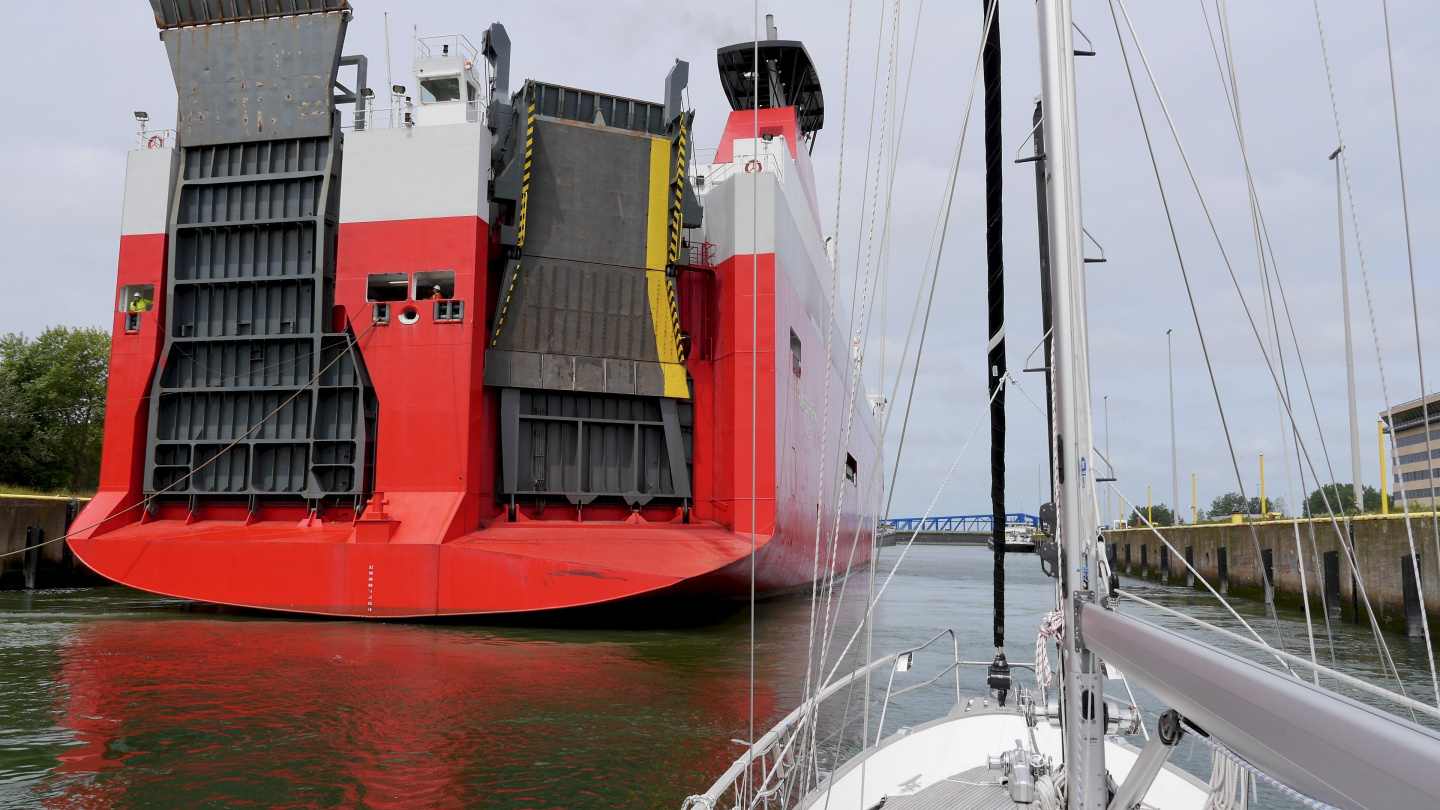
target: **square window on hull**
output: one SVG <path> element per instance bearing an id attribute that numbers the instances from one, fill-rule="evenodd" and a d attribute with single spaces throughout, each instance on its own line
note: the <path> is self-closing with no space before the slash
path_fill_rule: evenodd
<path id="1" fill-rule="evenodd" d="M 795 331 L 791 328 L 790 333 L 790 347 L 792 358 L 792 372 L 796 377 L 800 377 L 802 373 L 802 343 Z"/>
<path id="2" fill-rule="evenodd" d="M 455 274 L 453 270 L 432 271 L 420 272 L 414 275 L 414 300 L 449 300 L 455 298 Z"/>
<path id="3" fill-rule="evenodd" d="M 858 480 L 858 466 L 855 458 L 851 455 L 847 453 L 845 465 L 845 476 L 847 481 L 853 485 L 856 485 Z"/>
<path id="4" fill-rule="evenodd" d="M 408 298 L 410 278 L 408 274 L 402 273 L 390 273 L 370 274 L 367 278 L 367 301 L 374 303 L 383 303 L 404 301 Z"/>
<path id="5" fill-rule="evenodd" d="M 138 284 L 121 286 L 118 311 L 130 313 L 147 311 L 153 308 L 155 293 L 155 285 L 151 284 Z"/>

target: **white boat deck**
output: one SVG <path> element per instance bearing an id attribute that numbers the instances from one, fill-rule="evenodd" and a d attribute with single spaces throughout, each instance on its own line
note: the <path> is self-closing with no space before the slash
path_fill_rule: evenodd
<path id="1" fill-rule="evenodd" d="M 1023 715 L 1013 707 L 1002 708 L 969 701 L 945 716 L 910 729 L 903 729 L 845 764 L 833 778 L 808 796 L 801 807 L 834 810 L 871 810 L 878 806 L 911 810 L 938 807 L 984 810 L 1017 806 L 1034 808 L 1040 805 L 1014 805 L 1009 798 L 1008 788 L 1000 787 L 1000 773 L 988 770 L 988 759 L 1016 747 L 1017 741 L 1030 750 L 1030 732 Z M 1158 810 L 1202 810 L 1208 794 L 1208 785 L 1170 764 L 1158 774 L 1143 803 Z M 1133 746 L 1109 738 L 1105 747 L 1107 767 L 1117 785 L 1123 783 L 1140 751 Z M 1058 765 L 1062 760 L 1062 733 L 1043 721 L 1034 730 L 1034 748 Z"/>

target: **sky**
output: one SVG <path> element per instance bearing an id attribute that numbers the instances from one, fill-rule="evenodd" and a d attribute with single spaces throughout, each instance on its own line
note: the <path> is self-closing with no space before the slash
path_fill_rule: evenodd
<path id="1" fill-rule="evenodd" d="M 1301 462 L 1246 307 L 1263 337 L 1270 331 L 1245 174 L 1247 159 L 1274 258 L 1270 288 L 1289 308 L 1275 301 L 1288 381 L 1304 451 L 1323 480 L 1351 480 L 1334 163 L 1326 159 L 1338 144 L 1313 0 L 1228 4 L 1229 33 L 1246 149 L 1242 155 L 1205 16 L 1218 38 L 1216 2 L 1129 3 L 1130 17 L 1220 237 L 1218 243 L 1132 42 L 1126 42 L 1193 296 L 1192 313 L 1107 1 L 1076 0 L 1073 17 L 1097 54 L 1077 61 L 1084 224 L 1105 252 L 1106 263 L 1086 266 L 1096 441 L 1114 465 L 1118 488 L 1133 502 L 1174 502 L 1166 330 L 1172 331 L 1178 503 L 1188 517 L 1192 473 L 1201 510 L 1217 495 L 1238 489 L 1236 466 L 1248 494 L 1258 494 L 1263 453 L 1267 494 L 1291 504 L 1302 497 Z M 840 291 L 853 313 L 861 286 L 870 320 L 864 381 L 872 391 L 884 387 L 897 417 L 886 437 L 887 468 L 894 462 L 907 391 L 893 386 L 974 76 L 984 4 L 916 0 L 800 1 L 759 3 L 758 14 L 774 13 L 781 37 L 805 42 L 826 90 L 826 120 L 813 154 L 824 234 L 838 234 Z M 153 128 L 173 126 L 176 88 L 147 3 L 88 4 L 55 38 L 27 33 L 57 29 L 45 4 L 10 6 L 0 33 L 0 68 L 16 82 L 35 76 L 40 83 L 11 108 L 18 120 L 1 130 L 0 281 L 9 292 L 0 331 L 35 334 L 51 325 L 106 326 L 113 300 L 125 153 L 136 146 L 135 110 L 149 111 Z M 1433 77 L 1440 74 L 1440 5 L 1410 0 L 1388 2 L 1416 288 L 1412 295 L 1382 0 L 1320 1 L 1364 254 L 1364 275 L 1348 206 L 1345 215 L 1363 481 L 1379 485 L 1378 412 L 1421 395 L 1415 311 L 1430 391 L 1440 387 L 1440 279 L 1436 273 L 1440 154 L 1431 147 L 1440 119 Z M 369 56 L 372 86 L 384 87 L 387 13 L 393 82 L 410 85 L 411 35 L 463 33 L 477 44 L 490 21 L 503 21 L 513 42 L 512 75 L 656 101 L 674 59 L 689 60 L 698 147 L 715 146 L 728 111 L 715 70 L 714 50 L 754 36 L 755 3 L 666 1 L 493 3 L 356 0 L 345 51 Z M 898 476 L 887 482 L 891 516 L 989 512 L 982 112 L 977 93 L 965 142 L 936 296 Z M 1039 80 L 1035 6 L 1031 0 L 1000 0 L 1003 51 L 1008 362 L 1022 388 L 1008 393 L 1007 500 L 1011 511 L 1036 511 L 1046 440 L 1042 384 L 1025 355 L 1041 340 L 1033 164 L 1010 163 L 1027 139 Z M 1224 416 L 1222 423 L 1197 330 L 1197 313 Z"/>

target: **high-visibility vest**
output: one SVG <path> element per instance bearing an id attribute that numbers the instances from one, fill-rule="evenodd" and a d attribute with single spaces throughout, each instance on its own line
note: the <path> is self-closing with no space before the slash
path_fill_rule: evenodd
<path id="1" fill-rule="evenodd" d="M 137 312 L 150 311 L 153 302 L 149 299 L 143 299 L 133 300 L 129 307 L 129 312 Z"/>

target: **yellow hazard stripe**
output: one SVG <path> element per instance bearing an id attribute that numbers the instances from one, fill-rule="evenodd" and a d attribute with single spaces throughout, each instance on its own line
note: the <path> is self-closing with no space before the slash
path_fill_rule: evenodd
<path id="1" fill-rule="evenodd" d="M 669 280 L 663 270 L 646 270 L 648 294 L 658 360 L 661 364 L 665 380 L 664 396 L 676 398 L 687 398 L 689 394 L 685 370 L 680 357 L 674 293 Z"/>
<path id="2" fill-rule="evenodd" d="M 528 107 L 521 194 L 519 206 L 517 246 L 523 247 L 525 241 L 527 220 L 528 198 L 528 189 L 530 180 L 532 159 L 535 116 L 535 106 L 532 100 Z"/>
<path id="3" fill-rule="evenodd" d="M 647 270 L 664 270 L 667 258 L 667 233 L 669 217 L 669 199 L 671 152 L 671 142 L 664 138 L 653 138 L 650 163 L 646 265 Z"/>
<path id="4" fill-rule="evenodd" d="M 688 138 L 683 118 L 679 129 L 676 144 L 675 170 L 672 182 L 673 195 L 669 234 L 668 258 L 670 263 L 678 263 L 681 244 L 681 233 L 683 229 L 683 193 L 687 159 Z"/>

